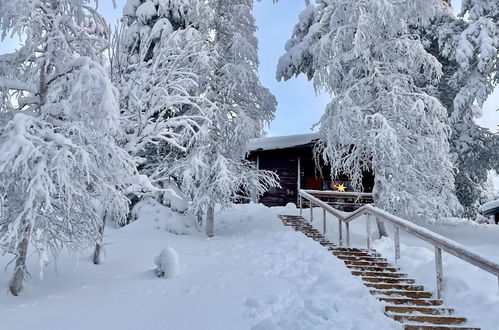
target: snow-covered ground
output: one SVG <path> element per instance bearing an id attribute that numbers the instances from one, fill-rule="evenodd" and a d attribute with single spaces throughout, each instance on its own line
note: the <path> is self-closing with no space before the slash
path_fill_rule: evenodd
<path id="1" fill-rule="evenodd" d="M 28 286 L 19 298 L 6 293 L 11 267 L 0 279 L 5 294 L 0 295 L 0 329 L 58 330 L 89 329 L 231 329 L 275 330 L 280 329 L 401 329 L 400 325 L 384 316 L 382 307 L 361 283 L 360 279 L 352 276 L 341 261 L 335 258 L 317 243 L 277 221 L 278 213 L 298 213 L 295 208 L 267 208 L 260 205 L 238 205 L 218 215 L 216 237 L 209 239 L 190 229 L 182 229 L 177 218 L 164 208 L 145 205 L 139 213 L 139 220 L 122 229 L 106 228 L 106 258 L 101 265 L 96 266 L 91 263 L 89 251 L 79 258 L 71 255 L 62 255 L 56 266 L 52 264 L 45 270 L 43 282 L 39 277 L 36 256 L 30 256 L 29 268 L 33 276 Z M 171 280 L 155 277 L 154 257 L 166 246 L 176 249 L 180 262 L 180 274 Z M 191 232 L 191 235 L 174 235 L 165 230 L 167 220 L 169 227 L 177 232 Z M 9 256 L 2 256 L 0 262 L 6 265 Z"/>
<path id="2" fill-rule="evenodd" d="M 497 277 L 490 274 L 447 253 L 443 252 L 444 294 L 444 301 L 448 306 L 456 309 L 456 313 L 467 317 L 471 324 L 486 330 L 499 330 L 499 285 Z M 493 261 L 499 263 L 499 226 L 495 225 L 479 224 L 461 219 L 450 219 L 448 223 L 439 225 L 427 223 L 419 224 L 433 231 L 458 242 Z M 398 262 L 398 266 L 411 277 L 414 278 L 428 290 L 435 293 L 436 289 L 435 260 L 434 248 L 425 242 L 401 230 L 400 234 L 401 248 L 401 258 Z M 350 224 L 351 238 L 351 246 L 366 247 L 366 225 L 364 219 L 360 219 Z M 392 263 L 394 263 L 394 245 L 392 228 L 387 226 L 391 237 L 373 241 L 373 247 Z M 332 217 L 327 215 L 327 237 L 334 243 L 338 243 L 338 228 L 337 221 Z M 323 216 L 321 209 L 315 209 L 314 216 L 314 226 L 322 231 Z M 372 239 L 376 236 L 376 225 L 371 225 Z M 305 209 L 303 214 L 308 220 L 310 216 L 309 209 Z"/>

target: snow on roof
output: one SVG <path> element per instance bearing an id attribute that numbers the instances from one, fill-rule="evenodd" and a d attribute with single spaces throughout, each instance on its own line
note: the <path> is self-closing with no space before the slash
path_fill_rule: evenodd
<path id="1" fill-rule="evenodd" d="M 300 146 L 309 144 L 314 143 L 319 139 L 319 133 L 311 133 L 307 134 L 291 135 L 285 136 L 269 137 L 255 138 L 250 140 L 247 146 L 248 151 L 265 150 L 270 150 L 281 149 Z"/>
<path id="2" fill-rule="evenodd" d="M 494 200 L 496 201 L 492 201 L 485 203 L 479 207 L 478 211 L 485 216 L 493 215 L 495 213 L 499 212 L 499 200 Z"/>

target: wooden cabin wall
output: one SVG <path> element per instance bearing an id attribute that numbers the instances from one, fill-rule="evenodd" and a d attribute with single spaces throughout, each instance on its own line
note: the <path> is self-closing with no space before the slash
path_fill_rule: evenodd
<path id="1" fill-rule="evenodd" d="M 300 185 L 301 189 L 327 190 L 331 189 L 328 185 L 332 182 L 330 174 L 330 168 L 321 163 L 318 169 L 313 156 L 313 146 L 303 146 L 292 148 L 272 150 L 261 150 L 251 152 L 248 158 L 256 164 L 258 159 L 259 169 L 272 171 L 276 172 L 280 179 L 281 188 L 272 188 L 259 198 L 259 202 L 267 206 L 283 206 L 289 203 L 298 203 L 298 158 L 300 158 Z M 371 192 L 374 184 L 374 178 L 371 172 L 365 172 L 363 180 L 364 192 Z M 348 177 L 343 175 L 333 181 L 344 182 L 348 182 Z"/>
<path id="2" fill-rule="evenodd" d="M 262 151 L 257 153 L 259 160 L 259 169 L 266 170 L 270 170 L 276 172 L 280 179 L 279 182 L 282 188 L 271 188 L 270 190 L 260 197 L 259 201 L 267 206 L 280 206 L 285 205 L 290 202 L 296 203 L 297 197 L 298 181 L 297 183 L 298 173 L 298 155 L 296 154 L 296 150 L 290 149 Z"/>

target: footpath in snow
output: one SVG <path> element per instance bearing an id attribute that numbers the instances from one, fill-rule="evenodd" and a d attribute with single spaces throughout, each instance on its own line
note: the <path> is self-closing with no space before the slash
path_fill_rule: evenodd
<path id="1" fill-rule="evenodd" d="M 238 205 L 218 215 L 216 237 L 209 239 L 191 229 L 185 230 L 179 226 L 179 219 L 168 210 L 153 204 L 143 206 L 138 221 L 122 229 L 106 228 L 106 257 L 101 265 L 96 266 L 91 263 L 90 251 L 80 258 L 70 255 L 62 255 L 56 266 L 52 263 L 45 271 L 43 282 L 39 277 L 36 256 L 31 256 L 29 266 L 32 276 L 29 285 L 20 297 L 13 297 L 6 292 L 11 268 L 0 279 L 0 284 L 6 291 L 0 298 L 0 329 L 58 330 L 167 329 L 177 330 L 204 329 L 244 329 L 265 330 L 288 329 L 320 329 L 357 330 L 401 329 L 401 325 L 384 316 L 382 307 L 361 283 L 360 278 L 353 277 L 341 261 L 333 256 L 323 247 L 288 227 L 284 227 L 277 217 L 279 213 L 297 214 L 296 208 L 269 208 L 259 205 Z M 158 279 L 154 273 L 154 257 L 167 245 L 178 251 L 180 262 L 180 276 L 173 279 Z M 190 231 L 191 235 L 176 235 L 165 231 L 166 225 L 177 232 Z M 2 256 L 1 261 L 5 266 L 10 256 Z"/>

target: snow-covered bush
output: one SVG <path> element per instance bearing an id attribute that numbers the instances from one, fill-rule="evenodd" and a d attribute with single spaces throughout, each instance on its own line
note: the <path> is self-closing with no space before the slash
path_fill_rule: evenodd
<path id="1" fill-rule="evenodd" d="M 162 249 L 159 255 L 154 258 L 154 262 L 157 267 L 155 271 L 156 275 L 161 278 L 173 278 L 178 277 L 179 273 L 179 259 L 178 254 L 172 247 L 167 247 Z"/>
<path id="2" fill-rule="evenodd" d="M 153 221 L 155 228 L 166 231 L 173 234 L 180 235 L 189 234 L 194 226 L 193 216 L 190 214 L 180 214 L 170 208 L 170 206 L 166 206 L 160 203 L 155 199 L 151 197 L 147 197 L 135 204 L 131 212 L 132 220 Z"/>

